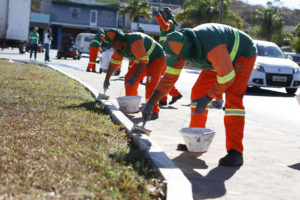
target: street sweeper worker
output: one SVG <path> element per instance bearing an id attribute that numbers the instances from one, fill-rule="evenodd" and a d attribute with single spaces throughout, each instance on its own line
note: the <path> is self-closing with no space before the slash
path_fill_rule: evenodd
<path id="1" fill-rule="evenodd" d="M 245 117 L 245 112 L 243 104 L 243 99 L 247 86 L 248 81 L 256 59 L 257 51 L 255 46 L 251 38 L 243 32 L 229 26 L 220 24 L 209 23 L 198 26 L 192 29 L 184 29 L 168 34 L 166 40 L 163 45 L 167 56 L 167 68 L 165 74 L 158 84 L 154 92 L 142 111 L 143 119 L 147 120 L 151 114 L 152 107 L 160 98 L 166 94 L 171 87 L 175 84 L 186 61 L 190 61 L 202 70 L 192 89 L 191 96 L 191 121 L 189 127 L 196 127 L 205 128 L 208 111 L 207 106 L 212 99 L 221 99 L 224 92 L 225 94 L 225 110 L 224 123 L 226 131 L 226 143 L 227 155 L 219 160 L 219 164 L 226 166 L 239 166 L 243 164 L 243 143 L 242 145 Z"/>
<path id="2" fill-rule="evenodd" d="M 109 29 L 106 33 L 105 40 L 112 44 L 114 51 L 105 80 L 103 86 L 106 91 L 110 85 L 109 80 L 115 69 L 119 67 L 124 57 L 133 60 L 137 64 L 130 68 L 129 74 L 133 74 L 125 80 L 126 90 L 127 90 L 129 86 L 138 87 L 140 80 L 141 80 L 140 76 L 145 70 L 147 78 L 145 89 L 146 90 L 145 97 L 146 101 L 149 99 L 157 84 L 165 68 L 165 62 L 166 60 L 164 51 L 159 43 L 149 36 L 143 33 L 137 32 L 125 34 L 119 29 Z M 150 119 L 154 120 L 158 118 L 159 108 L 157 103 L 155 103 L 150 111 L 154 113 L 150 116 Z"/>
<path id="3" fill-rule="evenodd" d="M 92 70 L 92 72 L 96 72 L 96 58 L 97 60 L 98 53 L 101 47 L 103 39 L 104 39 L 105 35 L 105 33 L 103 29 L 101 27 L 97 32 L 90 44 L 89 47 L 89 53 L 90 51 L 89 58 L 89 63 L 86 70 L 87 72 L 91 72 L 89 71 Z"/>
<path id="4" fill-rule="evenodd" d="M 160 34 L 159 43 L 162 45 L 166 38 L 166 36 L 167 34 L 175 31 L 176 26 L 178 26 L 178 25 L 174 18 L 172 14 L 172 10 L 168 7 L 164 7 L 158 13 L 158 10 L 154 9 L 152 14 L 160 25 Z M 182 97 L 181 93 L 177 90 L 175 86 L 174 86 L 170 89 L 169 94 L 171 97 L 172 95 L 172 99 L 169 103 L 170 105 L 173 104 Z M 160 106 L 167 105 L 167 94 L 166 96 L 162 98 L 159 102 Z"/>

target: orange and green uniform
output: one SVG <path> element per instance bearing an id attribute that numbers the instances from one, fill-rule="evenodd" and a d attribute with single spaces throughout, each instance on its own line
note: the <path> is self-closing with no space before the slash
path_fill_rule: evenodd
<path id="1" fill-rule="evenodd" d="M 89 58 L 89 63 L 87 67 L 87 71 L 90 71 L 91 68 L 93 72 L 96 72 L 96 61 L 102 42 L 101 38 L 101 34 L 105 34 L 103 30 L 104 29 L 99 29 L 91 42 L 89 46 L 90 55 Z"/>
<path id="2" fill-rule="evenodd" d="M 168 93 L 169 89 L 174 85 L 178 78 L 186 60 L 190 61 L 202 70 L 197 80 L 192 89 L 191 98 L 192 101 L 206 95 L 214 99 L 221 99 L 224 92 L 226 96 L 225 101 L 225 113 L 224 120 L 226 132 L 226 145 L 227 151 L 232 149 L 242 153 L 243 149 L 242 143 L 245 119 L 245 112 L 243 104 L 243 97 L 247 88 L 247 84 L 255 62 L 257 52 L 252 40 L 250 37 L 241 31 L 226 25 L 216 24 L 204 24 L 191 29 L 185 29 L 169 34 L 163 48 L 167 54 L 167 68 L 163 77 L 155 89 L 164 94 Z M 202 114 L 192 114 L 191 117 L 190 127 L 205 127 L 208 113 L 208 109 Z M 191 103 L 191 113 L 195 112 L 196 105 Z"/>
<path id="3" fill-rule="evenodd" d="M 125 95 L 128 96 L 137 96 L 138 94 L 138 88 L 139 84 L 146 76 L 146 71 L 143 71 L 138 77 L 136 82 L 134 86 L 126 86 L 126 83 L 125 86 Z M 126 82 L 135 72 L 137 67 L 138 67 L 138 64 L 133 61 L 135 60 L 130 60 L 129 63 L 128 68 L 128 72 L 126 73 L 124 81 Z"/>
<path id="4" fill-rule="evenodd" d="M 169 18 L 166 22 L 160 14 L 156 16 L 156 19 L 160 26 L 160 35 L 159 42 L 162 46 L 163 44 L 163 43 L 166 39 L 167 34 L 168 34 L 175 31 L 175 26 L 174 22 L 170 19 Z M 180 93 L 178 90 L 177 90 L 175 86 L 174 86 L 170 89 L 169 94 L 170 96 L 175 97 L 181 94 Z M 159 101 L 166 102 L 167 102 L 167 95 L 166 95 Z M 169 13 L 167 14 L 171 15 L 171 13 Z"/>
<path id="5" fill-rule="evenodd" d="M 115 48 L 109 65 L 117 69 L 121 64 L 124 57 L 134 61 L 135 65 L 131 67 L 127 74 L 125 81 L 134 74 L 139 63 L 147 64 L 147 66 L 142 74 L 140 74 L 134 86 L 126 86 L 126 95 L 130 94 L 130 90 L 133 91 L 137 91 L 138 84 L 146 74 L 147 78 L 146 85 L 146 92 L 145 97 L 146 101 L 149 99 L 157 84 L 165 68 L 165 55 L 163 50 L 161 46 L 153 39 L 149 36 L 142 33 L 136 32 L 134 33 L 124 34 L 125 36 L 124 40 L 126 44 L 124 50 L 116 50 Z M 158 113 L 159 109 L 157 102 L 153 108 L 153 112 Z"/>

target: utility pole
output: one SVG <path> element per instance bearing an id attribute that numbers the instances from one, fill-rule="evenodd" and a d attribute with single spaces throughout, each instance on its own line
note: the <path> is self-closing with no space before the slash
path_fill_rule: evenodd
<path id="1" fill-rule="evenodd" d="M 223 13 L 223 0 L 220 0 L 220 4 L 219 13 L 219 18 L 218 22 L 221 23 L 222 23 Z"/>

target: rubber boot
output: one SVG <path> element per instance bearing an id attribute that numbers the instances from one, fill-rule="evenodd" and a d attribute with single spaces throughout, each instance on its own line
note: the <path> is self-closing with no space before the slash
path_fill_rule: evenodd
<path id="1" fill-rule="evenodd" d="M 235 150 L 230 150 L 227 155 L 219 160 L 219 165 L 226 166 L 242 166 L 243 164 L 243 157 L 242 153 L 239 152 Z"/>

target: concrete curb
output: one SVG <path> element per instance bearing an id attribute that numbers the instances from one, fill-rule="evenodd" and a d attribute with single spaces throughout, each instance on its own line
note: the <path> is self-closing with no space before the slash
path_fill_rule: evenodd
<path id="1" fill-rule="evenodd" d="M 86 83 L 67 73 L 61 70 L 55 66 L 51 64 L 46 64 L 43 62 L 39 62 L 35 61 L 33 62 L 25 60 L 12 60 L 18 62 L 23 62 L 29 64 L 36 64 L 48 67 L 61 73 L 77 81 L 81 84 L 90 92 L 100 105 L 104 106 L 105 110 L 111 115 L 114 122 L 120 125 L 123 125 L 127 133 L 129 133 L 138 147 L 147 158 L 151 160 L 158 169 L 160 173 L 166 181 L 167 185 L 167 200 L 183 200 L 181 199 L 189 200 L 193 200 L 192 186 L 188 179 L 184 175 L 182 171 L 170 160 L 162 149 L 146 135 L 138 133 L 133 133 L 131 132 L 135 124 L 127 118 L 118 108 L 109 101 L 101 99 L 97 99 L 98 91 L 91 86 Z M 2 59 L 5 60 L 10 60 L 8 59 Z"/>

